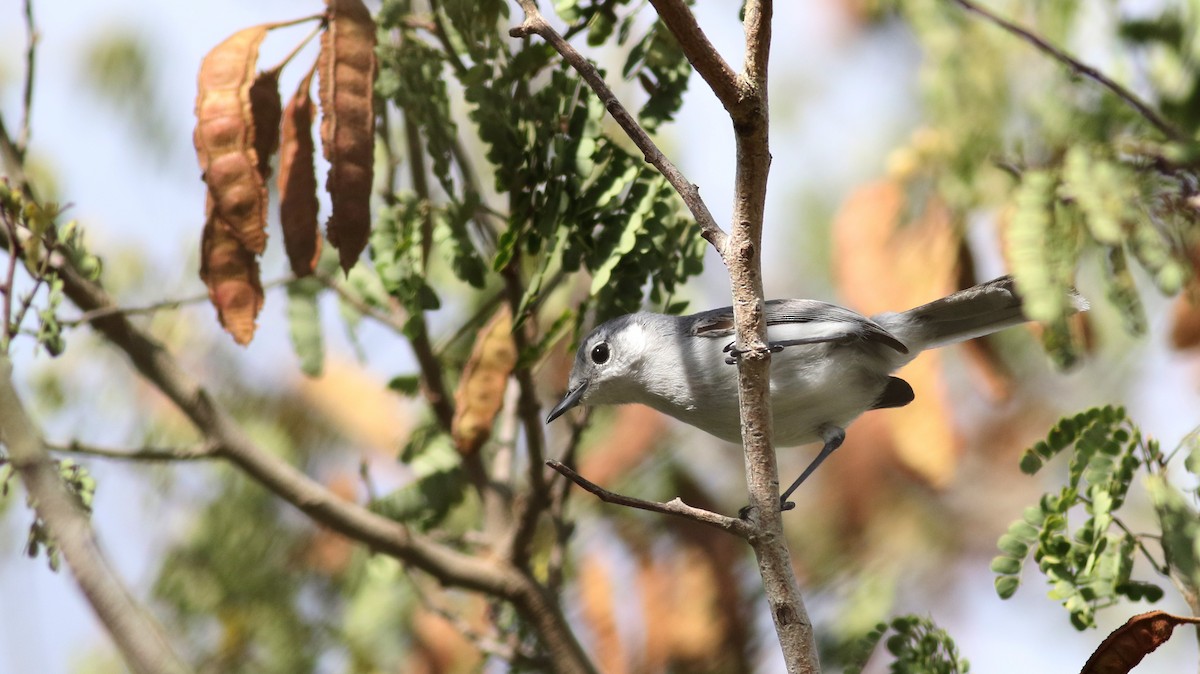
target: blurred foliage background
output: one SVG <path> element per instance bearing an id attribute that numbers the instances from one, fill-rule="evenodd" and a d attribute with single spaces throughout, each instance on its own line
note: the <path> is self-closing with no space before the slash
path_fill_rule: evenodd
<path id="1" fill-rule="evenodd" d="M 778 4 L 772 67 L 773 174 L 765 234 L 768 295 L 831 298 L 866 313 L 908 308 L 1011 269 L 1039 326 L 922 357 L 903 373 L 918 393 L 910 407 L 870 413 L 850 427 L 846 444 L 802 491 L 785 521 L 829 670 L 857 658 L 860 639 L 898 612 L 934 616 L 978 672 L 1079 667 L 1106 630 L 1076 634 L 1068 614 L 1027 586 L 1004 604 L 992 588 L 996 540 L 1039 496 L 1075 474 L 1061 458 L 1033 478 L 1019 471 L 1020 456 L 1062 417 L 1095 405 L 1126 404 L 1132 429 L 1173 448 L 1198 421 L 1195 347 L 1200 341 L 1196 181 L 1200 116 L 1200 3 L 995 1 L 985 5 L 1121 83 L 1126 99 L 956 3 L 942 0 L 827 0 Z M 171 18 L 205 27 L 189 50 L 171 51 L 169 31 L 137 23 L 90 27 L 82 44 L 42 60 L 28 167 L 43 199 L 62 201 L 122 305 L 151 308 L 137 319 L 232 409 L 255 439 L 342 495 L 481 555 L 495 519 L 471 480 L 476 461 L 495 481 L 520 490 L 531 430 L 521 427 L 521 396 L 550 401 L 563 390 L 573 340 L 596 321 L 641 307 L 677 312 L 727 303 L 722 271 L 679 202 L 560 58 L 542 42 L 507 37 L 520 12 L 505 2 L 390 0 L 372 6 L 380 26 L 376 216 L 368 255 L 343 279 L 326 259 L 317 285 L 292 282 L 277 244 L 263 259 L 264 279 L 274 282 L 256 341 L 241 352 L 218 329 L 194 273 L 203 202 L 187 140 L 196 65 L 206 49 L 245 24 L 290 18 L 291 2 L 262 10 L 196 7 Z M 449 672 L 535 670 L 536 644 L 506 606 L 445 587 L 312 524 L 234 469 L 214 462 L 125 464 L 73 455 L 96 478 L 95 515 L 102 537 L 198 672 Z M 746 547 L 692 523 L 607 506 L 569 491 L 558 514 L 537 532 L 530 566 L 559 596 L 601 672 L 778 672 L 770 622 Z M 558 1 L 556 25 L 604 69 L 608 82 L 704 193 L 718 219 L 730 210 L 731 136 L 718 108 L 643 3 Z M 47 357 L 47 339 L 19 334 L 10 346 L 27 399 L 52 442 L 183 448 L 198 440 L 183 418 L 60 305 L 49 284 L 34 297 L 66 342 L 63 354 Z M 586 429 L 561 423 L 547 429 L 546 455 L 572 457 L 585 477 L 620 492 L 732 512 L 745 501 L 739 451 L 637 406 L 592 412 Z M 481 329 L 503 304 L 515 318 L 516 376 L 502 381 L 503 408 L 478 453 L 456 452 L 448 409 Z M 41 649 L 70 650 L 69 672 L 122 672 L 104 640 L 60 644 L 51 630 L 36 641 L 7 643 L 0 671 L 28 671 Z M 3 586 L 21 585 L 43 565 L 21 557 L 31 516 L 13 490 L 5 500 Z M 0 99 L 7 120 L 20 116 L 23 57 L 16 2 L 6 4 Z M 1140 488 L 1139 472 L 1120 518 L 1134 531 L 1160 531 L 1185 508 Z M 719 47 L 736 66 L 740 31 L 735 5 L 702 2 L 695 9 Z M 90 149 L 63 129 L 64 90 L 109 139 Z M 1161 606 L 1195 613 L 1151 563 L 1130 554 L 1129 575 L 1167 587 Z M 1146 593 L 1126 597 L 1093 621 L 1108 629 L 1146 608 Z M 1093 302 L 1090 314 L 1067 319 L 1062 290 L 1074 284 Z M 79 160 L 105 186 L 109 172 L 131 176 L 100 193 L 79 187 L 92 177 L 66 168 Z M 1153 658 L 1194 663 L 1194 644 L 1178 638 Z M 1167 483 L 1194 490 L 1195 475 L 1147 460 Z M 36 5 L 41 33 L 54 37 L 60 10 Z M 808 449 L 780 453 L 784 476 L 807 464 Z M 1091 502 L 1056 502 L 1074 518 Z M 43 606 L 48 625 L 68 604 Z M 288 36 L 264 49 L 289 50 Z M 1129 104 L 1143 99 L 1154 120 Z M 1028 547 L 1001 551 L 1022 560 Z"/>

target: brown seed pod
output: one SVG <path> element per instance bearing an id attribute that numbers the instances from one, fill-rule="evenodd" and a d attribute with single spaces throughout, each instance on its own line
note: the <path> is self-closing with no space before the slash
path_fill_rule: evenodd
<path id="1" fill-rule="evenodd" d="M 292 271 L 299 278 L 313 273 L 320 255 L 321 243 L 318 222 L 318 205 L 314 164 L 314 146 L 311 129 L 314 116 L 314 107 L 310 94 L 312 78 L 311 72 L 301 83 L 289 101 L 283 117 L 278 186 L 280 201 L 280 214 L 286 251 Z"/>
<path id="2" fill-rule="evenodd" d="M 338 248 L 342 268 L 348 272 L 366 246 L 370 227 L 369 203 L 373 179 L 374 111 L 373 91 L 376 63 L 374 50 L 376 42 L 375 24 L 361 0 L 327 0 L 329 23 L 321 38 L 321 48 L 318 60 L 320 105 L 322 114 L 321 135 L 324 156 L 331 163 L 325 186 L 332 200 L 332 214 L 327 225 L 327 235 L 331 244 Z"/>
<path id="3" fill-rule="evenodd" d="M 270 159 L 280 148 L 280 125 L 282 113 L 282 105 L 279 90 L 279 69 L 274 69 L 258 73 L 249 91 L 253 124 L 254 147 L 257 157 L 257 169 L 264 182 L 269 178 L 271 173 Z"/>
<path id="4" fill-rule="evenodd" d="M 512 337 L 512 315 L 508 306 L 504 305 L 478 333 L 474 347 L 465 367 L 455 396 L 456 408 L 450 431 L 458 451 L 464 455 L 475 454 L 489 437 L 496 417 L 501 407 L 508 379 L 516 364 L 517 352 Z"/>
<path id="5" fill-rule="evenodd" d="M 266 237 L 267 192 L 265 182 L 258 169 L 259 160 L 255 145 L 255 127 L 250 98 L 259 47 L 269 27 L 261 25 L 242 30 L 225 40 L 206 55 L 200 67 L 195 113 L 198 119 L 193 139 L 203 175 L 213 202 L 214 221 L 225 227 L 250 251 L 260 254 L 265 247 Z"/>
<path id="6" fill-rule="evenodd" d="M 210 300 L 217 310 L 220 323 L 238 344 L 245 345 L 251 341 L 256 328 L 255 320 L 263 305 L 264 295 L 259 273 L 259 267 L 254 254 L 243 246 L 227 224 L 218 222 L 213 201 L 210 195 L 207 205 L 207 216 L 202 241 L 200 276 L 208 288 Z"/>
<path id="7" fill-rule="evenodd" d="M 1175 615 L 1156 610 L 1133 616 L 1123 625 L 1112 632 L 1100 645 L 1082 668 L 1081 674 L 1126 674 L 1139 664 L 1144 657 L 1155 650 L 1169 639 L 1177 625 L 1200 623 L 1200 618 Z"/>

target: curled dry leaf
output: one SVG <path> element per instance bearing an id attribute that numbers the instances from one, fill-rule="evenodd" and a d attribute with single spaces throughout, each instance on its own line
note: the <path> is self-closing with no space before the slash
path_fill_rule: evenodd
<path id="1" fill-rule="evenodd" d="M 200 67 L 196 108 L 197 124 L 194 134 L 194 142 L 203 175 L 213 202 L 214 221 L 225 227 L 252 253 L 261 253 L 265 247 L 266 235 L 267 192 L 264 177 L 260 174 L 250 93 L 253 83 L 259 47 L 269 27 L 261 25 L 242 30 L 225 40 L 206 55 Z"/>
<path id="2" fill-rule="evenodd" d="M 512 335 L 512 316 L 508 306 L 504 305 L 479 332 L 470 357 L 465 367 L 455 396 L 456 409 L 451 428 L 452 437 L 459 452 L 464 455 L 474 455 L 490 436 L 495 418 L 501 407 L 508 378 L 516 364 L 517 354 Z"/>
<path id="3" fill-rule="evenodd" d="M 200 276 L 208 288 L 210 299 L 217 310 L 220 323 L 238 344 L 245 345 L 251 341 L 256 328 L 255 320 L 263 305 L 264 295 L 260 279 L 258 264 L 253 253 L 245 248 L 227 225 L 218 221 L 210 195 L 207 206 L 208 215 L 205 226 L 202 241 Z"/>
<path id="4" fill-rule="evenodd" d="M 1178 350 L 1192 349 L 1200 345 L 1200 276 L 1194 276 L 1177 299 L 1176 297 L 1172 318 L 1171 339 L 1172 346 Z M 1195 242 L 1189 249 L 1188 257 L 1195 274 L 1200 275 L 1200 242 Z"/>
<path id="5" fill-rule="evenodd" d="M 320 106 L 322 111 L 321 136 L 324 156 L 331 163 L 326 184 L 332 202 L 332 214 L 326 227 L 330 243 L 338 248 L 341 265 L 346 272 L 353 266 L 367 243 L 370 225 L 369 203 L 373 179 L 374 111 L 373 91 L 376 63 L 375 57 L 376 31 L 374 22 L 361 0 L 327 0 L 329 23 L 322 36 L 318 61 Z"/>
<path id="6" fill-rule="evenodd" d="M 282 105 L 279 90 L 279 70 L 273 69 L 258 74 L 249 91 L 253 129 L 254 146 L 256 154 L 258 172 L 265 182 L 271 175 L 270 159 L 280 147 L 280 125 L 282 113 Z"/>
<path id="7" fill-rule="evenodd" d="M 314 146 L 311 129 L 314 116 L 314 107 L 310 95 L 312 76 L 311 72 L 301 83 L 289 102 L 283 116 L 278 185 L 280 204 L 280 214 L 287 256 L 293 273 L 298 277 L 309 275 L 315 270 L 321 249 L 318 221 L 318 207 L 314 162 Z"/>
<path id="8" fill-rule="evenodd" d="M 1100 645 L 1084 665 L 1081 674 L 1126 674 L 1142 661 L 1144 657 L 1155 650 L 1170 638 L 1175 627 L 1182 624 L 1200 624 L 1200 618 L 1173 615 L 1162 611 L 1152 611 L 1131 617 L 1125 624 L 1110 634 Z"/>
<path id="9" fill-rule="evenodd" d="M 1171 333 L 1171 342 L 1174 349 L 1181 350 L 1190 349 L 1200 345 L 1200 287 L 1190 289 L 1183 294 L 1176 298 L 1173 311 Z"/>

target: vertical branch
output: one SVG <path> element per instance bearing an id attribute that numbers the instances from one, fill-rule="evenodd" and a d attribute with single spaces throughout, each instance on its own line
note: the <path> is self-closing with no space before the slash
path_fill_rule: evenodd
<path id="1" fill-rule="evenodd" d="M 592 65 L 548 25 L 538 9 L 536 0 L 519 0 L 526 19 L 509 33 L 516 38 L 537 34 L 555 48 L 597 94 L 615 120 L 675 188 L 701 225 L 702 236 L 714 246 L 729 269 L 737 338 L 744 355 L 739 360 L 739 395 L 748 484 L 751 504 L 747 537 L 753 547 L 789 673 L 819 672 L 813 629 L 801 597 L 783 533 L 779 507 L 778 472 L 773 448 L 769 390 L 770 353 L 767 349 L 761 268 L 761 239 L 767 181 L 771 159 L 768 140 L 767 78 L 773 5 L 770 0 L 747 0 L 744 15 L 746 39 L 745 73 L 736 76 L 704 35 L 684 0 L 651 0 L 689 60 L 713 90 L 731 116 L 737 144 L 735 195 L 731 233 L 727 236 L 713 220 L 696 187 L 683 178 L 649 140 L 644 131 L 615 98 Z"/>
<path id="2" fill-rule="evenodd" d="M 113 639 L 129 667 L 140 674 L 184 674 L 190 670 L 171 649 L 159 625 L 137 603 L 128 590 L 112 570 L 99 548 L 87 516 L 63 483 L 38 434 L 23 408 L 11 381 L 12 365 L 6 356 L 0 356 L 0 433 L 8 450 L 10 459 L 32 499 L 38 516 L 45 523 L 86 599 Z"/>
<path id="3" fill-rule="evenodd" d="M 29 144 L 31 133 L 31 117 L 36 57 L 36 48 L 39 38 L 33 15 L 32 0 L 24 0 L 24 16 L 27 35 L 26 62 L 26 70 L 23 89 L 22 108 L 22 123 L 16 143 L 20 158 L 23 160 Z"/>
<path id="4" fill-rule="evenodd" d="M 7 353 L 12 339 L 16 334 L 19 328 L 12 323 L 12 302 L 15 290 L 15 284 L 17 261 L 19 253 L 16 225 L 11 215 L 6 210 L 0 209 L 0 216 L 8 239 L 12 244 L 9 249 L 3 288 L 0 288 L 3 292 L 3 313 L 0 317 L 3 321 L 3 333 L 0 337 L 0 353 Z"/>
<path id="5" fill-rule="evenodd" d="M 753 530 L 750 539 L 789 674 L 820 672 L 812 626 L 804 605 L 783 532 L 780 508 L 778 471 L 774 449 L 769 385 L 770 365 L 764 309 L 761 264 L 761 243 L 767 182 L 770 165 L 767 78 L 773 6 L 771 0 L 748 0 L 744 17 L 746 41 L 745 71 L 740 79 L 743 90 L 742 104 L 731 112 L 736 141 L 735 195 L 729 254 L 725 259 L 730 273 L 735 323 L 739 340 L 746 353 L 739 361 L 738 383 L 743 442 Z"/>

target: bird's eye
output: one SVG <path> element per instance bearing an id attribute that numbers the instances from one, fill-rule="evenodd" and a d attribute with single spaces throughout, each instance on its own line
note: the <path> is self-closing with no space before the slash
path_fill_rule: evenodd
<path id="1" fill-rule="evenodd" d="M 600 365 L 608 361 L 610 357 L 610 350 L 607 343 L 601 342 L 594 346 L 591 352 L 591 358 L 594 363 Z"/>

